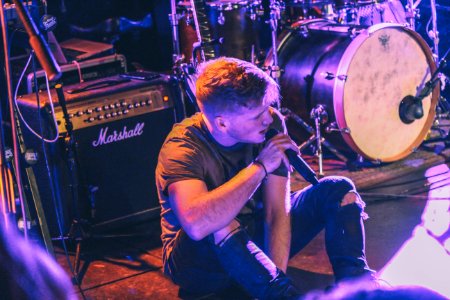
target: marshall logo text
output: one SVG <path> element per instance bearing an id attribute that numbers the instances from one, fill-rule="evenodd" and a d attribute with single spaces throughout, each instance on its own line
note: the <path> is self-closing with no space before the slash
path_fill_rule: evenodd
<path id="1" fill-rule="evenodd" d="M 108 144 L 139 136 L 143 134 L 143 130 L 145 123 L 137 123 L 134 129 L 128 129 L 125 125 L 121 131 L 114 130 L 112 133 L 108 134 L 108 127 L 103 128 L 101 129 L 97 140 L 92 142 L 92 146 L 96 147 L 100 146 L 104 144 Z"/>

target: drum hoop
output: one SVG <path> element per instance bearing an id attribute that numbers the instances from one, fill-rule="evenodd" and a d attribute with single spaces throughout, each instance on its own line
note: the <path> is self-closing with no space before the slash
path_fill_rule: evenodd
<path id="1" fill-rule="evenodd" d="M 216 1 L 206 1 L 206 5 L 213 8 L 220 8 L 222 7 L 231 5 L 232 6 L 244 7 L 249 5 L 249 1 L 245 0 L 229 0 L 227 1 L 222 1 L 224 2 Z"/>
<path id="2" fill-rule="evenodd" d="M 296 30 L 288 30 L 287 32 L 278 39 L 277 49 L 277 53 L 281 52 L 286 43 L 295 31 Z M 328 20 L 320 18 L 316 19 L 306 20 L 299 21 L 293 24 L 294 27 L 296 23 L 305 22 L 305 26 L 307 24 L 313 23 L 326 22 L 330 24 L 336 24 Z M 272 48 L 268 51 L 267 56 L 264 65 L 266 67 L 271 66 L 273 62 L 273 50 Z"/>
<path id="3" fill-rule="evenodd" d="M 340 75 L 347 75 L 350 64 L 356 52 L 368 36 L 379 30 L 386 28 L 401 28 L 416 41 L 426 56 L 430 71 L 430 75 L 434 73 L 437 68 L 436 63 L 433 58 L 432 51 L 420 35 L 416 32 L 401 24 L 381 23 L 370 27 L 360 32 L 348 46 L 342 56 L 337 69 L 338 71 L 336 78 Z M 379 157 L 370 157 L 356 144 L 351 136 L 351 133 L 341 132 L 341 136 L 350 147 L 356 152 L 361 154 L 366 158 L 379 161 L 388 162 L 396 161 L 405 157 L 421 144 L 425 137 L 434 120 L 435 112 L 440 92 L 440 83 L 438 83 L 432 92 L 430 109 L 427 116 L 427 119 L 420 133 L 411 145 L 411 149 L 406 150 L 392 157 L 381 160 Z M 345 80 L 336 79 L 333 89 L 333 108 L 336 113 L 343 106 L 343 93 L 345 85 Z M 347 124 L 344 114 L 335 113 L 335 117 L 339 128 L 347 128 Z"/>
<path id="4" fill-rule="evenodd" d="M 249 6 L 250 2 L 249 0 L 229 0 L 221 2 L 217 1 L 206 1 L 205 3 L 207 7 L 218 8 L 228 5 L 235 5 L 240 7 Z M 177 3 L 177 7 L 184 9 L 190 9 L 191 5 L 190 1 L 181 1 Z M 256 4 L 261 1 L 251 1 L 251 4 L 256 3 Z"/>

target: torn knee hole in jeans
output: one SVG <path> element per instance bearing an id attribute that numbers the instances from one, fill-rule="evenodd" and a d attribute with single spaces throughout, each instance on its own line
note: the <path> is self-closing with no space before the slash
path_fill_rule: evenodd
<path id="1" fill-rule="evenodd" d="M 364 211 L 365 206 L 366 206 L 365 202 L 361 199 L 360 195 L 354 190 L 350 190 L 347 194 L 346 193 L 340 203 L 342 207 L 353 204 L 357 205 L 361 210 L 361 216 L 363 220 L 367 220 L 369 218 L 368 214 Z"/>

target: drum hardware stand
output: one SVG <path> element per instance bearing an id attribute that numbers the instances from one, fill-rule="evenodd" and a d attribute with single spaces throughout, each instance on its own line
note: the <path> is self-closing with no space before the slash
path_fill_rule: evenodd
<path id="1" fill-rule="evenodd" d="M 379 160 L 375 160 L 369 161 L 371 160 L 366 160 L 362 155 L 358 154 L 355 160 L 349 160 L 347 163 L 347 167 L 349 170 L 350 171 L 355 171 L 359 170 L 364 167 L 369 168 L 373 167 L 377 167 L 381 165 L 383 163 Z"/>
<path id="2" fill-rule="evenodd" d="M 328 115 L 323 105 L 319 105 L 311 111 L 311 119 L 314 119 L 316 128 L 315 129 L 312 127 L 296 114 L 293 113 L 290 109 L 282 107 L 280 111 L 285 117 L 290 118 L 300 125 L 311 135 L 308 140 L 303 143 L 298 147 L 300 152 L 316 142 L 316 154 L 319 159 L 319 176 L 323 176 L 323 164 L 322 145 L 343 162 L 347 163 L 348 159 L 341 153 L 322 136 L 320 129 L 320 125 L 326 123 L 328 119 Z"/>
<path id="3" fill-rule="evenodd" d="M 444 118 L 449 119 L 450 117 L 450 105 L 446 99 L 441 96 L 439 100 L 436 110 L 435 124 L 436 122 L 437 124 L 435 128 L 432 128 L 439 132 L 440 137 L 426 139 L 423 143 L 424 145 L 431 144 L 439 142 L 444 142 L 444 149 L 450 145 L 450 131 L 446 132 L 440 128 L 439 120 Z M 436 84 L 440 80 L 445 82 L 446 79 L 443 79 L 442 69 L 446 67 L 447 64 L 446 59 L 450 52 L 450 49 L 448 49 L 443 58 L 439 61 L 437 70 L 433 74 L 431 79 L 426 84 L 421 94 L 425 94 L 425 92 L 429 92 L 425 96 L 429 95 Z M 436 152 L 442 151 L 443 149 L 442 150 Z"/>
<path id="4" fill-rule="evenodd" d="M 278 63 L 277 42 L 277 37 L 278 19 L 279 21 L 281 16 L 280 9 L 280 5 L 279 1 L 275 0 L 270 0 L 270 18 L 267 22 L 270 26 L 271 30 L 272 48 L 272 65 L 267 67 L 269 71 L 271 77 L 275 80 L 278 85 L 279 79 L 281 75 L 281 71 Z"/>
<path id="5" fill-rule="evenodd" d="M 180 48 L 179 33 L 179 27 L 178 29 L 180 16 L 181 15 L 177 14 L 175 0 L 170 0 L 171 10 L 171 14 L 169 14 L 169 19 L 172 29 L 172 44 L 174 53 L 173 53 L 172 57 L 174 65 L 175 66 L 179 65 L 183 58 L 181 54 Z"/>
<path id="6" fill-rule="evenodd" d="M 319 164 L 319 176 L 322 177 L 324 176 L 323 169 L 323 159 L 322 144 L 321 125 L 322 125 L 328 122 L 328 114 L 325 109 L 326 108 L 322 105 L 318 105 L 310 111 L 310 118 L 314 120 L 315 126 L 316 153 L 317 158 L 318 156 Z"/>
<path id="7" fill-rule="evenodd" d="M 419 0 L 415 3 L 414 4 L 414 0 L 407 0 L 406 9 L 406 18 L 408 21 L 409 25 L 408 25 L 410 29 L 415 30 L 415 22 L 416 18 L 420 17 L 420 12 L 418 8 L 417 10 L 417 5 L 419 4 L 421 0 Z"/>
<path id="8" fill-rule="evenodd" d="M 438 49 L 439 41 L 439 33 L 437 27 L 437 18 L 436 5 L 436 1 L 434 0 L 430 0 L 431 15 L 432 23 L 432 31 L 426 33 L 428 34 L 429 38 L 433 40 L 433 50 L 435 62 L 438 63 L 440 58 L 439 57 L 439 47 Z"/>
<path id="9" fill-rule="evenodd" d="M 172 29 L 172 40 L 173 52 L 172 56 L 173 64 L 173 72 L 178 84 L 178 88 L 180 89 L 180 94 L 183 107 L 185 107 L 185 98 L 182 90 L 186 91 L 188 99 L 194 107 L 196 111 L 198 111 L 198 107 L 196 103 L 196 99 L 195 96 L 189 87 L 188 81 L 190 80 L 191 76 L 195 74 L 196 70 L 195 66 L 191 64 L 182 63 L 185 58 L 182 54 L 180 50 L 179 29 L 179 21 L 181 17 L 176 10 L 176 0 L 170 0 L 171 10 L 171 14 L 169 14 L 169 19 Z"/>
<path id="10" fill-rule="evenodd" d="M 67 157 L 67 165 L 69 170 L 72 205 L 74 213 L 74 217 L 67 236 L 60 236 L 54 240 L 63 240 L 70 239 L 76 241 L 76 247 L 73 279 L 78 283 L 80 282 L 80 263 L 81 245 L 82 241 L 89 237 L 88 231 L 85 228 L 88 222 L 80 217 L 79 205 L 79 168 L 77 152 L 77 145 L 73 133 L 73 126 L 68 113 L 67 107 L 62 85 L 60 84 L 56 84 L 55 88 L 57 95 L 58 101 L 63 113 L 64 123 L 66 130 L 66 134 L 64 141 Z"/>
<path id="11" fill-rule="evenodd" d="M 439 57 L 439 32 L 437 28 L 437 21 L 436 0 L 430 0 L 432 30 L 427 33 L 429 38 L 433 40 L 433 52 L 434 58 L 438 66 L 437 71 L 433 74 L 432 79 L 436 76 L 438 76 L 441 82 L 441 90 L 444 90 L 447 79 L 444 74 L 440 73 L 438 74 L 446 65 L 446 60 L 450 50 L 449 48 L 441 60 Z M 439 128 L 439 119 L 445 118 L 449 118 L 450 109 L 450 105 L 446 99 L 441 96 L 438 101 L 438 105 L 436 109 L 436 114 L 435 121 L 438 125 L 433 129 L 437 129 L 441 137 L 429 139 L 423 142 L 427 144 L 429 143 L 444 142 L 445 147 L 450 146 L 450 132 L 444 133 L 446 132 Z"/>

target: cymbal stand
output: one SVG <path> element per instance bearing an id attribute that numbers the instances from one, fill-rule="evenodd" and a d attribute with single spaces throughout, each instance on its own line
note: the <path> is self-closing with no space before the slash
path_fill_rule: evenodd
<path id="1" fill-rule="evenodd" d="M 319 176 L 324 176 L 323 171 L 323 161 L 322 142 L 322 138 L 320 128 L 321 124 L 325 124 L 328 120 L 328 115 L 323 105 L 317 105 L 316 107 L 312 109 L 310 115 L 311 119 L 313 119 L 315 124 L 316 156 L 318 157 L 319 163 Z"/>
<path id="2" fill-rule="evenodd" d="M 172 29 L 172 39 L 173 53 L 172 57 L 174 65 L 177 65 L 183 60 L 180 49 L 179 32 L 179 28 L 178 28 L 180 16 L 181 15 L 177 14 L 176 7 L 176 1 L 174 0 L 170 0 L 171 10 L 171 14 L 169 14 L 169 18 Z"/>
<path id="3" fill-rule="evenodd" d="M 172 56 L 173 62 L 173 73 L 178 82 L 178 88 L 180 89 L 181 100 L 184 108 L 185 106 L 185 95 L 181 91 L 184 90 L 189 101 L 193 106 L 194 110 L 198 111 L 198 107 L 197 105 L 193 87 L 195 86 L 195 82 L 194 75 L 196 71 L 195 65 L 194 67 L 192 63 L 183 63 L 184 58 L 185 58 L 180 49 L 179 30 L 179 21 L 181 17 L 177 12 L 176 7 L 176 0 L 170 0 L 171 9 L 171 13 L 169 14 L 169 18 L 172 29 L 172 40 L 173 52 Z M 183 115 L 187 112 L 183 111 Z"/>
<path id="4" fill-rule="evenodd" d="M 430 0 L 431 16 L 432 26 L 432 30 L 427 32 L 428 36 L 433 40 L 433 51 L 435 62 L 438 63 L 439 61 L 439 47 L 438 49 L 439 41 L 439 33 L 437 27 L 437 18 L 436 5 L 436 1 L 434 0 Z"/>
<path id="5" fill-rule="evenodd" d="M 418 3 L 419 5 L 420 0 L 415 3 L 414 0 L 407 0 L 406 9 L 406 18 L 408 22 L 409 25 L 408 26 L 410 29 L 415 30 L 415 23 L 416 17 L 420 16 L 419 15 L 419 10 L 417 9 Z"/>
<path id="6" fill-rule="evenodd" d="M 449 48 L 441 60 L 439 53 L 439 32 L 437 26 L 437 21 L 436 0 L 430 0 L 431 18 L 432 30 L 427 31 L 428 36 L 433 42 L 433 56 L 438 68 L 438 70 L 442 70 L 445 66 L 447 62 L 447 57 L 449 53 L 450 49 Z M 448 118 L 450 113 L 450 105 L 444 97 L 440 96 L 437 107 L 436 112 L 435 122 L 437 123 L 437 129 L 441 137 L 427 140 L 426 143 L 432 143 L 438 141 L 444 141 L 446 146 L 450 145 L 449 133 L 445 134 L 445 131 L 439 129 L 439 119 Z M 444 90 L 446 81 L 446 77 L 442 72 L 437 75 L 439 77 L 441 84 L 441 90 Z"/>
<path id="7" fill-rule="evenodd" d="M 82 219 L 80 215 L 79 203 L 80 199 L 79 194 L 79 165 L 77 151 L 77 143 L 74 137 L 73 130 L 73 124 L 69 116 L 67 108 L 67 103 L 64 94 L 62 84 L 57 83 L 55 87 L 59 104 L 63 113 L 64 123 L 67 133 L 64 138 L 66 154 L 67 154 L 67 166 L 69 171 L 72 202 L 74 216 L 67 238 L 75 240 L 76 246 L 74 276 L 74 280 L 80 281 L 80 263 L 81 245 L 82 241 L 88 237 L 89 233 L 85 230 L 86 220 Z M 63 240 L 65 237 L 61 237 Z"/>
<path id="8" fill-rule="evenodd" d="M 450 119 L 450 105 L 445 98 L 441 96 L 439 100 L 438 105 L 436 111 L 435 123 L 437 123 L 433 129 L 438 130 L 440 137 L 430 138 L 423 142 L 424 145 L 432 143 L 440 142 L 444 142 L 444 148 L 450 146 L 450 130 L 446 134 L 444 130 L 440 129 L 438 120 L 444 118 Z M 438 63 L 438 67 L 432 77 L 436 77 L 442 81 L 443 75 L 440 71 L 446 67 L 447 63 L 447 57 L 450 53 L 450 49 L 448 49 L 442 59 Z"/>
<path id="9" fill-rule="evenodd" d="M 270 26 L 271 30 L 272 50 L 272 65 L 268 67 L 269 72 L 271 77 L 279 84 L 279 79 L 281 75 L 281 71 L 278 63 L 277 44 L 277 36 L 278 20 L 280 20 L 281 14 L 280 12 L 281 8 L 279 1 L 275 0 L 270 0 L 270 17 L 267 22 Z"/>

